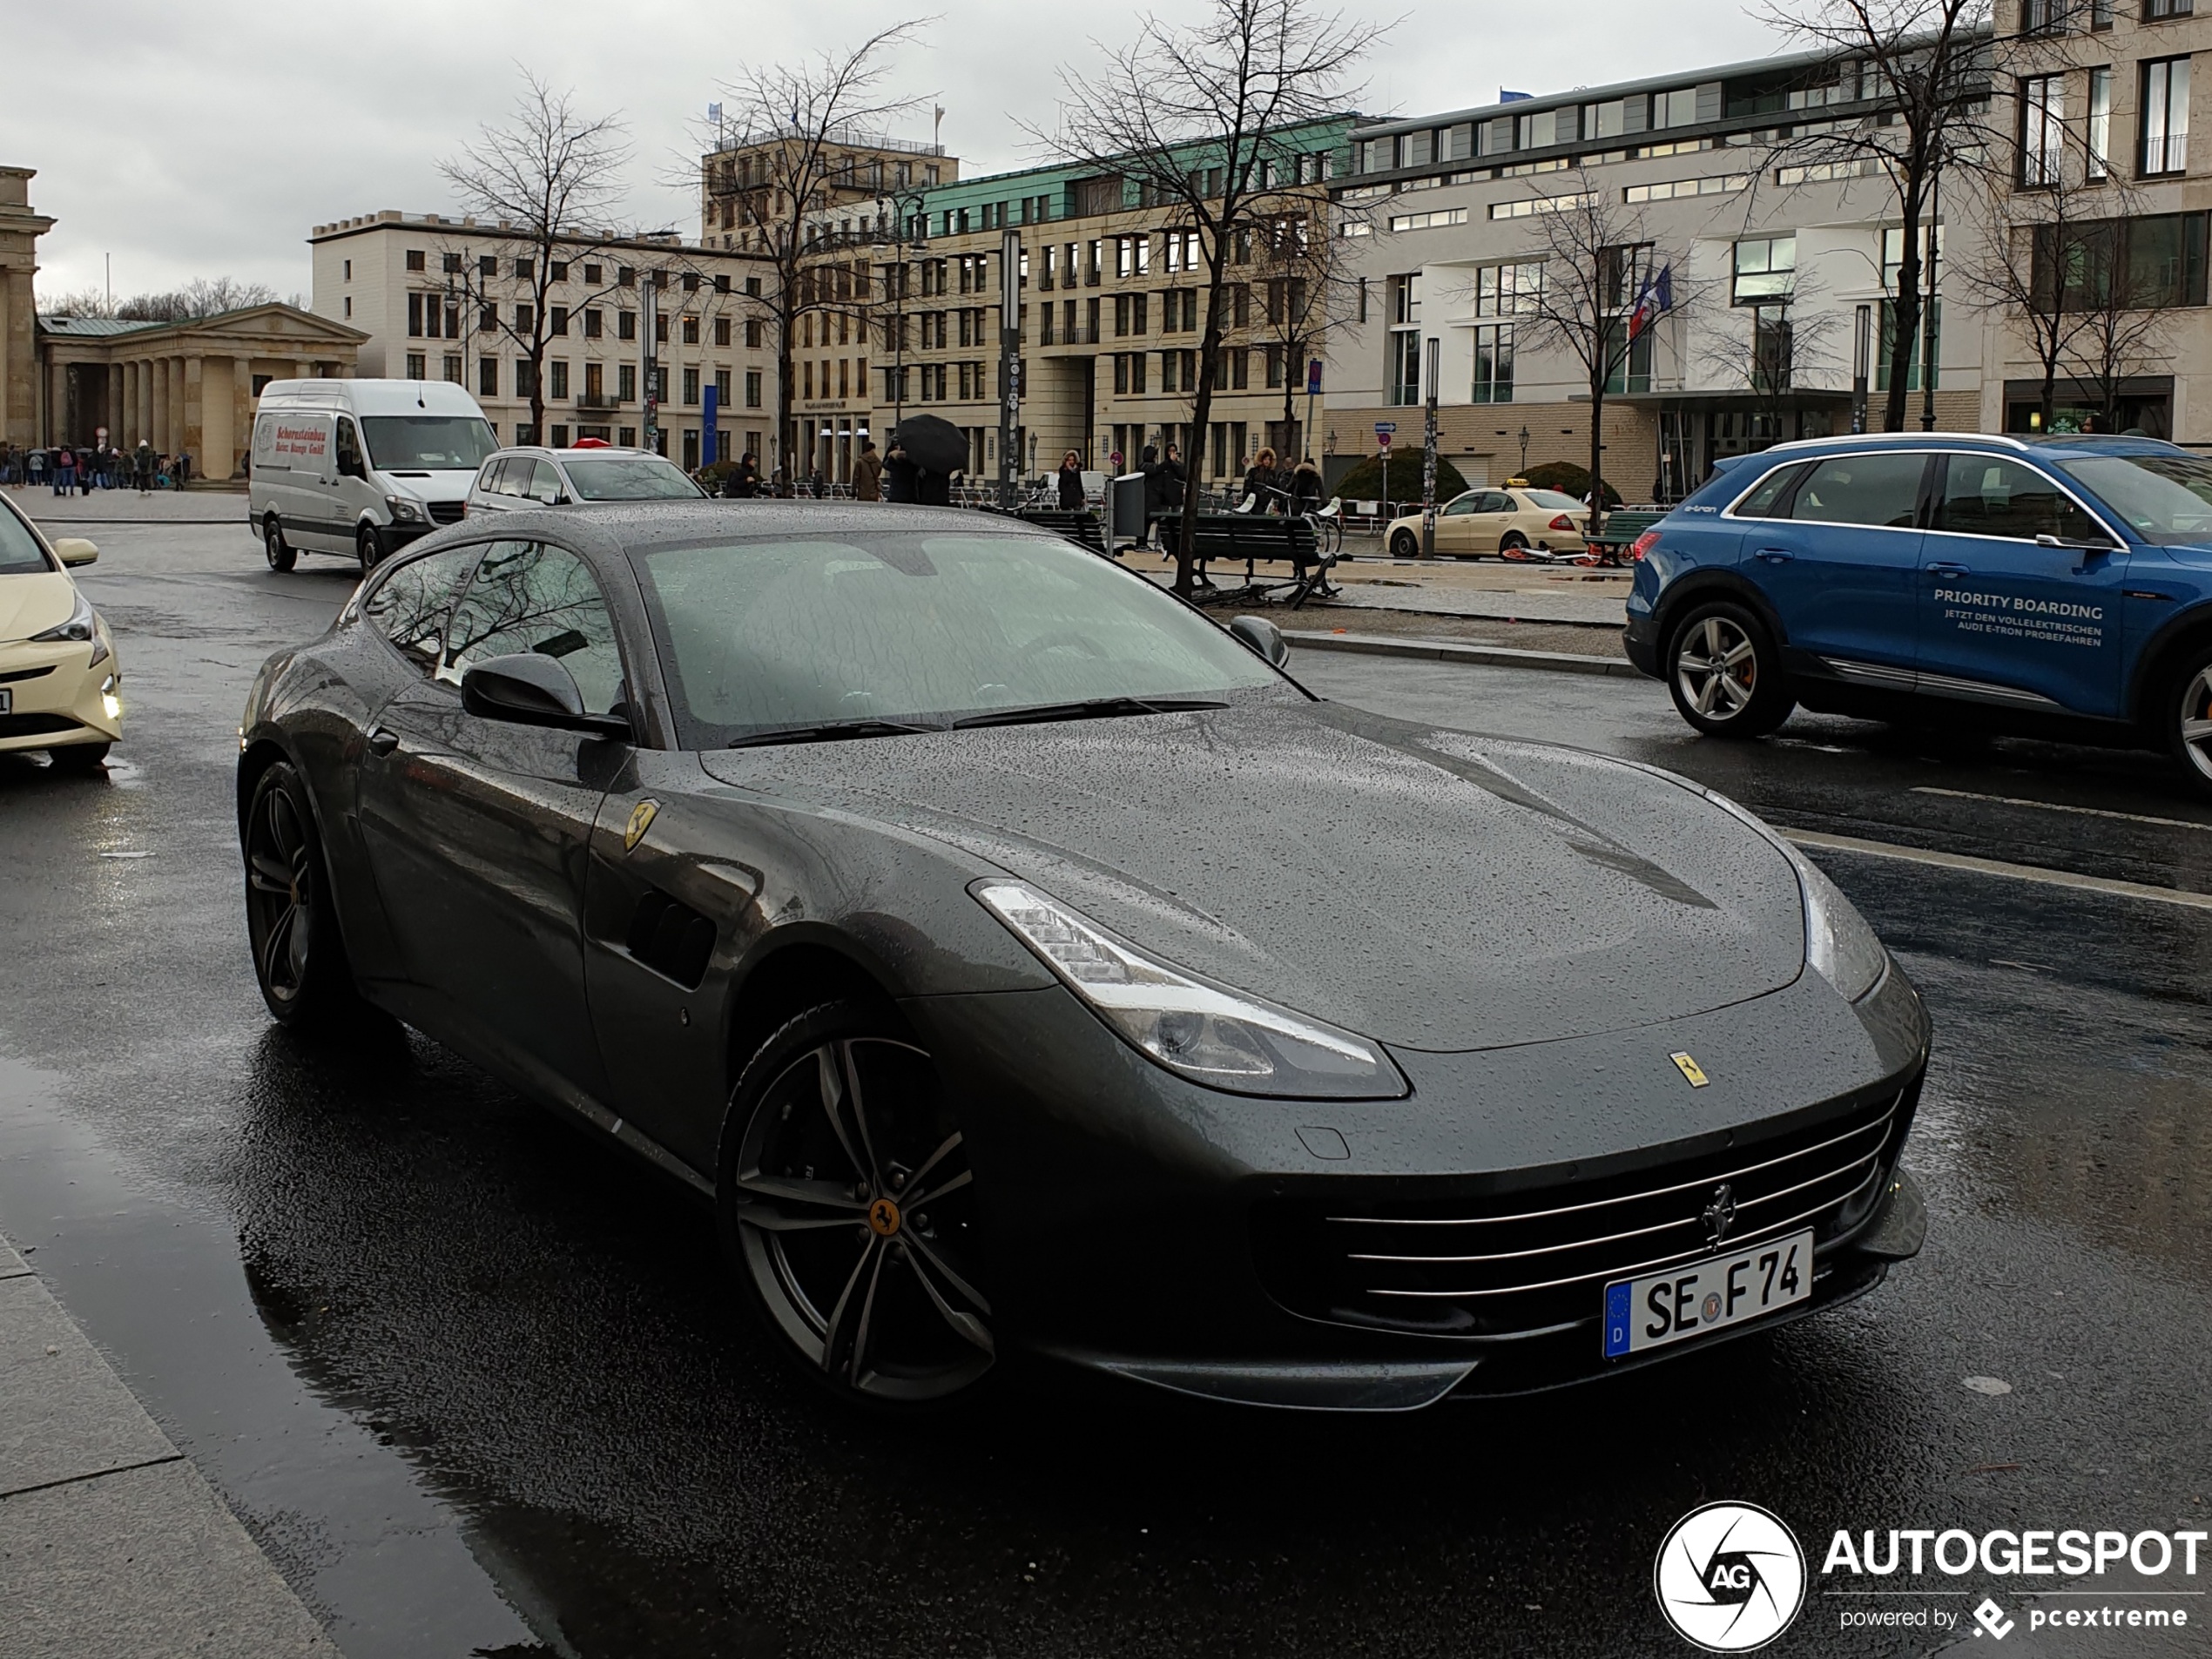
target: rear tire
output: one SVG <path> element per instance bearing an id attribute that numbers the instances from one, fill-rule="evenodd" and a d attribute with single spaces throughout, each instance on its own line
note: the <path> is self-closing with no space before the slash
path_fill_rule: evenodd
<path id="1" fill-rule="evenodd" d="M 1392 556 L 1396 559 L 1409 560 L 1418 558 L 1420 550 L 1419 540 L 1412 531 L 1400 529 L 1393 536 L 1390 545 Z"/>
<path id="2" fill-rule="evenodd" d="M 2178 671 L 2166 681 L 2166 691 L 2160 700 L 2161 738 L 2193 790 L 2201 795 L 2212 795 L 2212 646 L 2200 645 L 2184 658 Z"/>
<path id="3" fill-rule="evenodd" d="M 361 572 L 365 576 L 373 570 L 382 556 L 382 544 L 373 525 L 364 523 L 358 527 L 356 536 L 356 554 Z"/>
<path id="4" fill-rule="evenodd" d="M 73 772 L 91 772 L 103 765 L 113 745 L 108 742 L 64 745 L 49 751 L 50 762 L 55 770 Z"/>
<path id="5" fill-rule="evenodd" d="M 1718 599 L 1694 605 L 1672 632 L 1664 658 L 1669 692 L 1682 717 L 1703 734 L 1728 738 L 1757 738 L 1771 733 L 1787 719 L 1795 704 L 1780 666 L 1778 648 L 1765 624 L 1745 606 Z"/>
<path id="6" fill-rule="evenodd" d="M 263 527 L 265 554 L 270 570 L 281 573 L 293 570 L 296 563 L 297 552 L 286 540 L 279 516 L 273 511 L 266 516 Z"/>
<path id="7" fill-rule="evenodd" d="M 1501 558 L 1514 560 L 1525 559 L 1527 556 L 1528 544 L 1524 536 L 1518 531 L 1507 531 L 1501 539 L 1499 552 Z"/>
<path id="8" fill-rule="evenodd" d="M 812 1380 L 849 1403 L 906 1413 L 970 1400 L 997 1366 L 991 1309 L 981 1291 L 978 1212 L 966 1143 L 934 1062 L 889 1006 L 853 999 L 825 1002 L 787 1022 L 753 1054 L 737 1082 L 725 1132 L 718 1201 L 725 1250 L 770 1339 Z"/>

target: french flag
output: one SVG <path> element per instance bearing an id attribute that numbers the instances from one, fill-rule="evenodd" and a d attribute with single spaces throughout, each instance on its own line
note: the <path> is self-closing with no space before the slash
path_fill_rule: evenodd
<path id="1" fill-rule="evenodd" d="M 1633 341 L 1649 329 L 1660 315 L 1671 308 L 1671 267 L 1669 264 L 1662 267 L 1656 276 L 1648 278 L 1638 297 L 1629 320 L 1629 339 Z"/>

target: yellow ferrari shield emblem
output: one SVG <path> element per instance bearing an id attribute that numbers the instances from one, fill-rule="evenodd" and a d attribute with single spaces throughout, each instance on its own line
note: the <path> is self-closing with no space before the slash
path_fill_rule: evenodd
<path id="1" fill-rule="evenodd" d="M 658 803 L 651 798 L 637 802 L 630 817 L 624 833 L 625 852 L 633 850 L 645 834 L 658 811 Z"/>
<path id="2" fill-rule="evenodd" d="M 1693 1088 L 1707 1087 L 1710 1079 L 1691 1055 L 1684 1051 L 1670 1054 L 1669 1058 Z"/>

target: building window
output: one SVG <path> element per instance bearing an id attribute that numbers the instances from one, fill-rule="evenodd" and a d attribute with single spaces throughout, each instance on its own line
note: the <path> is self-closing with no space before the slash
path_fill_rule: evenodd
<path id="1" fill-rule="evenodd" d="M 686 367 L 682 371 L 683 403 L 688 406 L 694 406 L 699 403 L 701 386 L 700 371 L 697 367 Z"/>
<path id="2" fill-rule="evenodd" d="M 618 402 L 634 401 L 637 395 L 637 365 L 625 363 L 617 365 L 617 398 Z"/>
<path id="3" fill-rule="evenodd" d="M 420 381 L 427 378 L 426 354 L 419 353 L 410 353 L 406 354 L 407 379 Z"/>
<path id="4" fill-rule="evenodd" d="M 654 320 L 654 338 L 657 343 L 665 343 L 669 338 L 669 317 L 664 314 L 658 314 Z"/>
<path id="5" fill-rule="evenodd" d="M 424 272 L 426 268 L 426 257 L 423 250 L 416 249 L 408 249 L 405 255 L 405 268 L 409 272 Z"/>
<path id="6" fill-rule="evenodd" d="M 1515 316 L 1532 309 L 1541 294 L 1544 267 L 1541 260 L 1480 266 L 1476 273 L 1475 315 L 1478 319 Z"/>
<path id="7" fill-rule="evenodd" d="M 714 373 L 714 384 L 718 405 L 726 408 L 730 403 L 732 395 L 732 374 L 729 369 L 717 369 Z"/>
<path id="8" fill-rule="evenodd" d="M 570 442 L 570 428 L 564 424 L 553 424 L 550 428 L 550 437 L 551 448 L 567 448 Z"/>
<path id="9" fill-rule="evenodd" d="M 478 396 L 487 398 L 496 398 L 498 395 L 498 361 L 488 356 L 479 360 Z"/>
<path id="10" fill-rule="evenodd" d="M 2186 169 L 2189 86 L 2189 60 L 2186 56 L 2146 62 L 2142 70 L 2141 172 L 2147 176 L 2177 173 Z"/>
<path id="11" fill-rule="evenodd" d="M 517 303 L 514 308 L 514 330 L 518 336 L 530 334 L 535 326 L 536 313 L 533 306 L 524 303 Z"/>
<path id="12" fill-rule="evenodd" d="M 2193 15 L 2193 0 L 2147 0 L 2144 15 L 2148 21 L 2161 21 Z"/>
<path id="13" fill-rule="evenodd" d="M 682 341 L 686 344 L 696 345 L 700 343 L 700 327 L 698 317 L 687 315 L 682 319 Z"/>
<path id="14" fill-rule="evenodd" d="M 531 259 L 519 258 L 513 261 L 513 276 L 518 281 L 529 281 L 534 280 L 535 261 Z"/>
<path id="15" fill-rule="evenodd" d="M 459 253 L 449 252 L 442 254 L 442 270 L 447 273 L 459 273 L 462 268 L 462 257 Z"/>
<path id="16" fill-rule="evenodd" d="M 1740 240 L 1735 244 L 1731 303 L 1742 305 L 1786 298 L 1793 293 L 1796 247 L 1794 235 Z"/>
<path id="17" fill-rule="evenodd" d="M 602 266 L 597 264 L 586 264 L 583 268 L 583 280 L 586 284 L 597 286 L 602 282 Z"/>
<path id="18" fill-rule="evenodd" d="M 1752 354 L 1750 362 L 1750 378 L 1755 389 L 1763 393 L 1791 388 L 1793 357 L 1793 332 L 1786 305 L 1772 303 L 1753 307 Z"/>
<path id="19" fill-rule="evenodd" d="M 1883 232 L 1883 255 L 1882 287 L 1892 295 L 1897 290 L 1904 245 L 1904 235 L 1901 227 L 1887 227 Z M 1940 226 L 1932 226 L 1923 224 L 1920 233 L 1921 269 L 1924 281 L 1926 266 L 1932 250 L 1940 262 L 1946 251 L 1945 246 L 1947 239 Z"/>
<path id="20" fill-rule="evenodd" d="M 764 343 L 764 324 L 759 320 L 748 320 L 745 324 L 744 339 L 745 347 L 752 349 L 760 349 Z"/>
<path id="21" fill-rule="evenodd" d="M 2090 69 L 2088 81 L 2089 98 L 2086 133 L 2086 172 L 2090 179 L 2105 179 L 2109 174 L 2110 138 L 2113 72 L 2109 66 Z"/>
<path id="22" fill-rule="evenodd" d="M 596 406 L 604 404 L 604 365 L 597 361 L 588 361 L 584 366 L 584 377 L 583 393 L 579 401 L 581 404 Z"/>
<path id="23" fill-rule="evenodd" d="M 352 277 L 352 261 L 348 259 L 342 261 L 342 269 L 343 280 L 349 282 Z"/>
<path id="24" fill-rule="evenodd" d="M 751 408 L 762 408 L 763 387 L 763 373 L 757 370 L 748 370 L 745 377 L 745 406 Z"/>
<path id="25" fill-rule="evenodd" d="M 556 306 L 549 308 L 549 331 L 553 336 L 563 337 L 567 336 L 569 325 L 569 309 L 564 307 Z"/>
<path id="26" fill-rule="evenodd" d="M 538 382 L 536 366 L 526 359 L 518 359 L 514 368 L 515 395 L 521 399 L 531 399 L 538 395 Z"/>
<path id="27" fill-rule="evenodd" d="M 2064 76 L 2054 74 L 2023 79 L 2020 83 L 2020 183 L 2026 187 L 2052 186 L 2060 183 L 2064 149 Z"/>
<path id="28" fill-rule="evenodd" d="M 348 320 L 353 316 L 353 297 L 349 295 L 343 299 L 343 316 Z"/>
<path id="29" fill-rule="evenodd" d="M 1474 403 L 1505 403 L 1513 400 L 1514 352 L 1514 327 L 1509 325 L 1479 325 L 1474 331 L 1474 374 L 1471 398 Z"/>
<path id="30" fill-rule="evenodd" d="M 447 382 L 457 385 L 463 384 L 463 361 L 459 354 L 448 354 L 444 355 L 442 361 L 443 378 Z"/>
<path id="31" fill-rule="evenodd" d="M 583 336 L 588 339 L 600 339 L 603 334 L 603 314 L 597 307 L 583 312 L 582 318 Z"/>
<path id="32" fill-rule="evenodd" d="M 731 318 L 720 317 L 715 320 L 714 341 L 717 347 L 726 347 L 732 344 L 732 327 Z"/>
<path id="33" fill-rule="evenodd" d="M 1420 277 L 1418 272 L 1388 278 L 1389 333 L 1387 345 L 1387 378 L 1391 404 L 1409 405 L 1420 402 Z"/>
<path id="34" fill-rule="evenodd" d="M 550 396 L 556 400 L 565 400 L 569 395 L 569 362 L 564 360 L 555 360 L 550 365 Z"/>
<path id="35" fill-rule="evenodd" d="M 637 337 L 637 314 L 631 312 L 624 311 L 617 314 L 617 339 L 624 341 L 634 341 Z"/>
<path id="36" fill-rule="evenodd" d="M 1939 383 L 1941 307 L 1940 301 L 1924 302 L 1924 315 L 1910 347 L 1906 390 L 1922 390 L 1922 354 L 1926 334 L 1932 331 L 1935 337 L 1936 385 Z M 1891 384 L 1890 363 L 1896 335 L 1894 301 L 1885 300 L 1880 306 L 1879 341 L 1875 367 L 1875 390 L 1887 392 Z"/>

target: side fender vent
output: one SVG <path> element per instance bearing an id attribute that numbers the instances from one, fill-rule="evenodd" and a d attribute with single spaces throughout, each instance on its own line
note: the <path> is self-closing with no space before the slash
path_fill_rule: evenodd
<path id="1" fill-rule="evenodd" d="M 638 900 L 624 942 L 631 954 L 649 968 L 690 989 L 696 989 L 703 980 L 717 939 L 714 923 L 668 894 L 656 889 L 648 891 Z"/>

